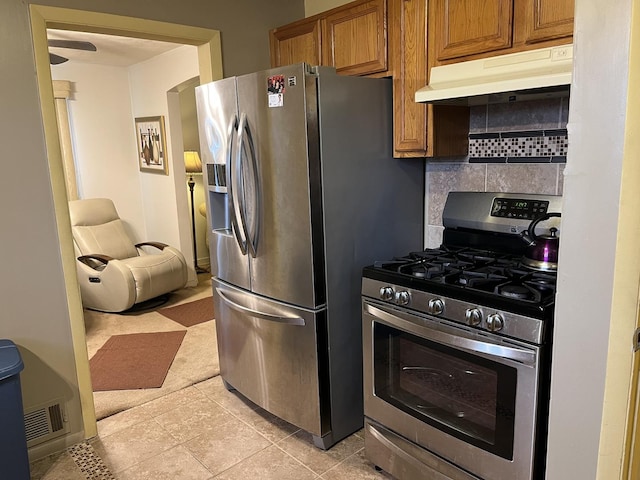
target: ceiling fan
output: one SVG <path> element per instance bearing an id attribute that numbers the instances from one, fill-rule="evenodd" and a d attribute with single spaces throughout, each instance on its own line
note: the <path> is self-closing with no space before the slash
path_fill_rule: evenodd
<path id="1" fill-rule="evenodd" d="M 93 43 L 85 41 L 65 40 L 57 40 L 53 39 L 48 41 L 48 46 L 51 47 L 65 48 L 88 51 L 97 51 L 96 47 Z M 69 60 L 68 58 L 49 52 L 50 60 L 50 64 L 55 65 L 63 63 Z"/>

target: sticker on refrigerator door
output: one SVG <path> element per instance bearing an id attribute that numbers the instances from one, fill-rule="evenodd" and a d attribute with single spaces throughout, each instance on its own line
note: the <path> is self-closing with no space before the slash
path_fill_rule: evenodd
<path id="1" fill-rule="evenodd" d="M 269 108 L 276 107 L 282 107 L 285 88 L 284 75 L 276 75 L 268 77 L 268 104 Z"/>

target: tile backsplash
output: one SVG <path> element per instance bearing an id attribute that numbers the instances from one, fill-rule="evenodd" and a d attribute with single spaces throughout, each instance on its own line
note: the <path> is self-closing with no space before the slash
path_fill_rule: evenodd
<path id="1" fill-rule="evenodd" d="M 527 193 L 562 194 L 563 175 L 568 145 L 566 129 L 569 98 L 557 98 L 509 104 L 497 104 L 471 107 L 470 118 L 469 155 L 465 157 L 428 159 L 426 166 L 425 244 L 430 248 L 440 246 L 442 239 L 442 211 L 449 191 L 473 191 Z"/>
<path id="2" fill-rule="evenodd" d="M 469 163 L 562 163 L 566 162 L 567 142 L 567 129 L 555 129 L 553 130 L 535 130 L 531 131 L 483 133 L 469 134 Z"/>
<path id="3" fill-rule="evenodd" d="M 569 103 L 569 97 L 538 100 L 485 105 L 471 107 L 470 118 L 470 133 L 499 132 L 552 129 L 565 128 L 568 119 Z"/>

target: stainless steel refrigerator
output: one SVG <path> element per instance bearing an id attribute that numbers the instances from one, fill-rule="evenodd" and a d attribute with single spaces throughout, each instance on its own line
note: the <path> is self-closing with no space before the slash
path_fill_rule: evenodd
<path id="1" fill-rule="evenodd" d="M 362 268 L 376 260 L 423 247 L 424 163 L 421 159 L 399 160 L 392 158 L 392 113 L 391 80 L 336 75 L 335 69 L 298 64 L 208 83 L 196 88 L 199 131 L 205 178 L 214 306 L 221 375 L 228 389 L 234 389 L 268 411 L 310 433 L 317 447 L 325 449 L 363 427 L 363 411 L 360 289 Z"/>

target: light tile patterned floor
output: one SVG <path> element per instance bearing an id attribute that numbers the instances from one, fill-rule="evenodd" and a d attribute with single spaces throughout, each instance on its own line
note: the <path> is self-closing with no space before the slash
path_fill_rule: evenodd
<path id="1" fill-rule="evenodd" d="M 220 377 L 210 379 L 104 419 L 98 422 L 98 437 L 31 464 L 32 479 L 53 480 L 149 480 L 254 480 L 305 480 L 310 479 L 353 480 L 372 480 L 393 478 L 383 472 L 377 472 L 364 456 L 364 442 L 362 432 L 355 433 L 327 451 L 318 450 L 312 443 L 311 436 L 256 406 L 236 393 L 225 390 Z"/>

